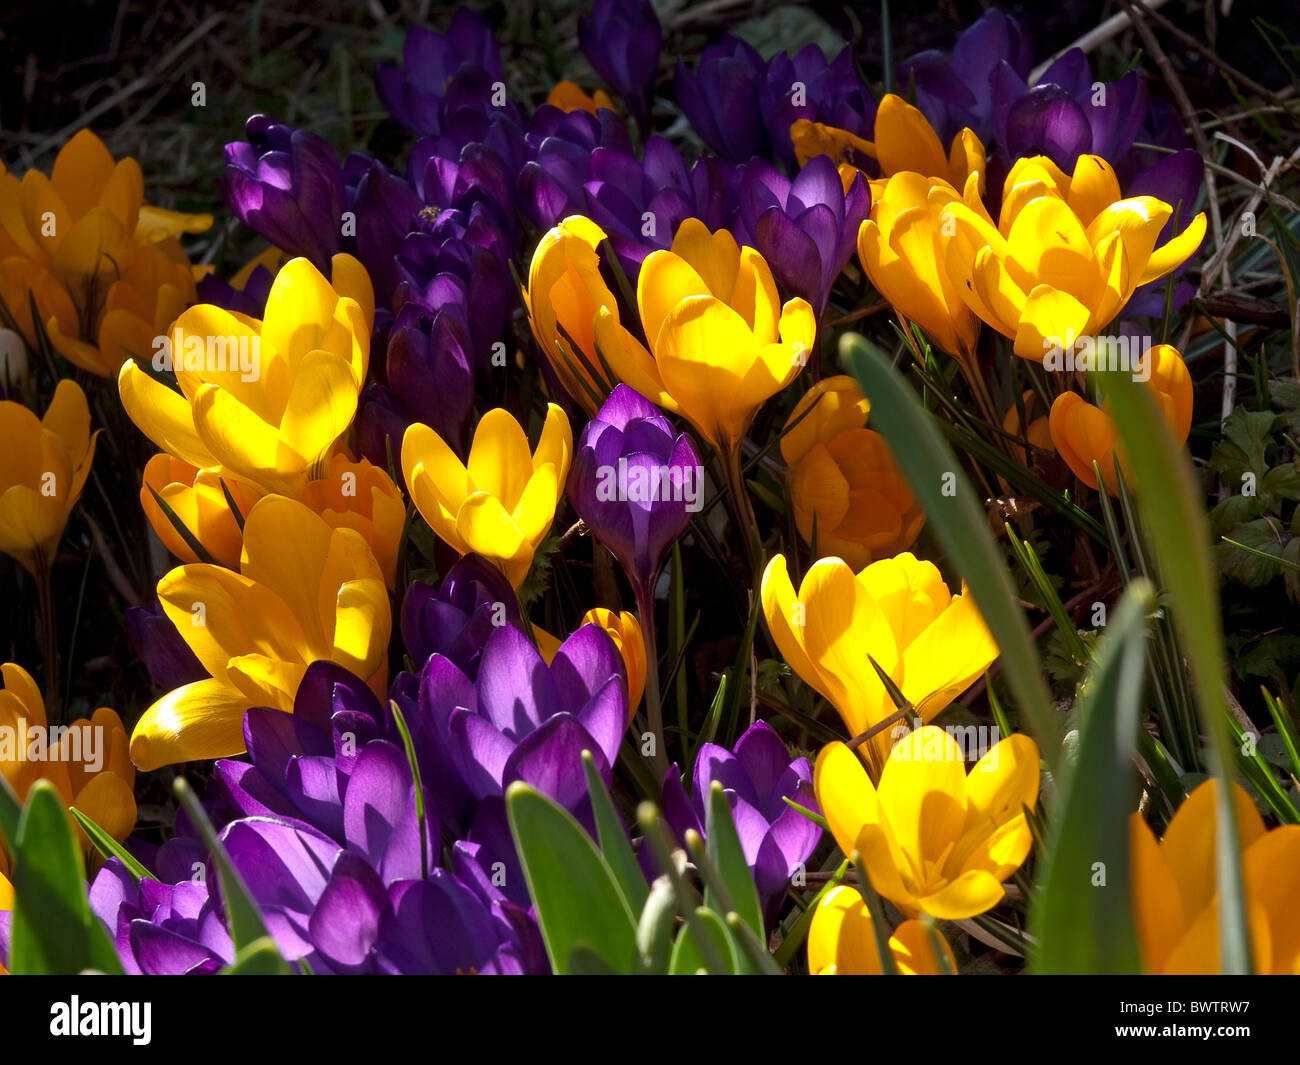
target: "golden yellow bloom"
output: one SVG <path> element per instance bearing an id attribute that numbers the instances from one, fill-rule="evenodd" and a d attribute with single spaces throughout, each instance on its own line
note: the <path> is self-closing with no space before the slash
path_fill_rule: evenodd
<path id="1" fill-rule="evenodd" d="M 788 467 L 793 512 L 799 534 L 811 545 L 815 534 L 818 555 L 842 557 L 856 571 L 876 558 L 894 555 L 912 546 L 924 523 L 924 516 L 901 473 L 883 436 L 864 427 L 870 406 L 851 376 L 826 377 L 801 398 L 787 421 L 780 447 Z"/>
<path id="2" fill-rule="evenodd" d="M 1022 807 L 1035 808 L 1039 783 L 1039 753 L 1033 741 L 1020 733 L 1004 738 L 981 758 L 967 776 L 962 750 L 946 730 L 929 724 L 901 738 L 891 751 L 876 786 L 853 750 L 837 742 L 822 749 L 814 770 L 814 790 L 835 839 L 846 856 L 858 851 L 862 867 L 873 887 L 909 917 L 925 912 L 938 919 L 965 919 L 989 910 L 1005 897 L 1002 882 L 1018 868 L 1030 850 L 1033 838 Z"/>
<path id="3" fill-rule="evenodd" d="M 809 929 L 807 946 L 810 975 L 881 975 L 883 971 L 874 935 L 871 915 L 858 890 L 841 884 L 828 892 L 819 902 Z M 889 946 L 899 975 L 938 975 L 945 971 L 935 949 L 935 940 L 939 943 L 951 972 L 956 973 L 956 963 L 946 939 L 938 933 L 933 937 L 920 920 L 910 919 L 902 922 L 890 937 Z"/>
<path id="4" fill-rule="evenodd" d="M 546 103 L 567 112 L 581 110 L 595 115 L 600 108 L 614 110 L 613 100 L 602 90 L 597 89 L 593 95 L 587 93 L 573 81 L 563 80 L 554 85 L 548 94 Z"/>
<path id="5" fill-rule="evenodd" d="M 1093 465 L 1094 461 L 1099 465 L 1106 490 L 1111 495 L 1119 494 L 1114 465 L 1118 436 L 1117 428 L 1105 405 L 1098 407 L 1089 403 L 1080 395 L 1071 391 L 1057 397 L 1050 410 L 1049 427 L 1052 443 L 1072 471 L 1080 480 L 1094 489 L 1098 487 Z M 1170 345 L 1155 345 L 1145 355 L 1151 368 L 1150 378 L 1145 383 L 1155 396 L 1170 432 L 1179 445 L 1185 443 L 1190 430 L 1193 404 L 1193 383 L 1180 353 Z M 1121 449 L 1120 462 L 1126 473 L 1128 468 Z"/>
<path id="6" fill-rule="evenodd" d="M 974 174 L 979 193 L 983 193 L 987 161 L 984 146 L 970 129 L 964 128 L 954 138 L 947 153 L 934 129 L 921 111 L 896 94 L 887 94 L 881 99 L 877 111 L 872 142 L 835 127 L 800 118 L 792 124 L 790 133 L 800 167 L 817 155 L 827 155 L 839 162 L 853 164 L 862 157 L 876 159 L 885 178 L 909 171 L 924 178 L 939 178 L 961 191 Z"/>
<path id="7" fill-rule="evenodd" d="M 776 555 L 767 566 L 760 589 L 764 613 L 775 644 L 792 670 L 833 704 L 853 737 L 894 715 L 896 708 L 868 658 L 873 658 L 899 688 L 923 721 L 930 721 L 987 669 L 999 651 L 969 594 L 951 595 L 936 566 L 906 553 L 872 563 L 856 574 L 839 558 L 820 559 L 806 573 L 796 597 L 783 555 Z M 863 747 L 875 765 L 882 765 L 890 747 L 888 730 L 883 730 Z"/>
<path id="8" fill-rule="evenodd" d="M 194 270 L 176 238 L 182 233 L 202 232 L 211 226 L 211 216 L 178 214 L 145 204 L 142 173 L 136 161 L 128 157 L 116 162 L 103 144 L 90 130 L 81 130 L 60 150 L 49 177 L 35 169 L 21 178 L 0 171 L 0 296 L 31 347 L 37 344 L 36 325 L 30 313 L 29 292 L 35 299 L 41 322 L 55 347 L 76 365 L 104 377 L 115 373 L 125 356 L 123 345 L 141 355 L 149 352 L 152 339 L 194 298 Z"/>
<path id="9" fill-rule="evenodd" d="M 1131 833 L 1134 912 L 1139 943 L 1147 969 L 1158 974 L 1219 974 L 1219 910 L 1215 862 L 1217 779 L 1202 782 L 1180 805 L 1159 844 L 1139 813 L 1132 814 Z M 1268 831 L 1245 790 L 1234 782 L 1233 787 L 1254 969 L 1257 974 L 1300 974 L 1300 911 L 1294 902 L 1300 895 L 1300 825 L 1287 825 Z"/>
<path id="10" fill-rule="evenodd" d="M 1168 274 L 1195 252 L 1205 232 L 1205 215 L 1199 213 L 1181 233 L 1157 249 L 1157 236 L 1174 211 L 1167 203 L 1146 195 L 1123 199 L 1112 167 L 1098 156 L 1081 155 L 1070 178 L 1044 156 L 1018 160 L 1006 179 L 999 222 L 995 227 L 980 204 L 955 198 L 950 190 L 935 188 L 929 196 L 937 220 L 945 267 L 957 290 L 978 317 L 1014 341 L 1015 354 L 1040 363 L 1052 352 L 1069 351 L 1079 338 L 1094 336 L 1115 318 L 1138 286 Z"/>
<path id="11" fill-rule="evenodd" d="M 528 287 L 523 294 L 535 339 L 568 393 L 592 416 L 616 384 L 605 375 L 596 347 L 595 324 L 599 314 L 607 315 L 616 327 L 620 319 L 617 303 L 600 273 L 597 249 L 606 236 L 604 230 L 583 216 L 571 216 L 549 231 L 540 241 L 531 261 Z M 622 340 L 627 331 L 610 331 L 610 335 Z"/>
<path id="12" fill-rule="evenodd" d="M 927 200 L 932 189 L 946 182 L 906 170 L 873 185 L 872 215 L 860 225 L 858 237 L 859 260 L 875 288 L 893 305 L 896 314 L 921 326 L 936 346 L 956 357 L 968 360 L 973 356 L 979 323 L 944 267 L 936 220 Z"/>
<path id="13" fill-rule="evenodd" d="M 405 503 L 402 493 L 385 471 L 363 458 L 356 462 L 340 451 L 332 456 L 320 479 L 309 482 L 302 491 L 301 502 L 325 519 L 331 528 L 351 528 L 360 533 L 370 546 L 390 589 L 395 588 L 398 550 L 405 521 Z"/>
<path id="14" fill-rule="evenodd" d="M 22 802 L 38 778 L 51 781 L 66 806 L 75 806 L 118 841 L 124 840 L 135 825 L 137 810 L 133 794 L 135 772 L 128 755 L 127 734 L 117 714 L 107 706 L 95 710 L 90 720 L 80 718 L 66 727 L 48 728 L 43 698 L 31 676 L 14 662 L 0 665 L 3 688 L 0 692 L 0 771 Z M 93 857 L 98 853 L 80 827 L 74 825 L 84 853 Z M 6 908 L 4 896 L 8 884 L 0 874 L 0 909 Z"/>
<path id="15" fill-rule="evenodd" d="M 132 361 L 123 364 L 119 377 L 120 397 L 129 416 L 161 449 L 197 468 L 222 467 L 265 490 L 297 496 L 313 472 L 321 470 L 352 421 L 366 372 L 374 310 L 373 290 L 363 266 L 350 255 L 334 256 L 331 285 L 306 258 L 290 261 L 274 279 L 262 322 L 207 304 L 191 307 L 174 323 L 170 335 L 172 364 L 181 393 L 154 379 Z"/>
<path id="16" fill-rule="evenodd" d="M 616 612 L 607 608 L 597 607 L 591 609 L 584 615 L 580 624 L 594 623 L 601 626 L 610 636 L 623 659 L 627 673 L 629 697 L 628 716 L 630 722 L 644 695 L 647 667 L 644 635 L 636 616 L 630 611 Z"/>
<path id="17" fill-rule="evenodd" d="M 756 250 L 740 246 L 726 229 L 711 233 L 699 219 L 688 219 L 680 225 L 670 250 L 657 250 L 645 259 L 638 280 L 637 298 L 642 325 L 651 348 L 647 352 L 607 310 L 597 310 L 595 339 L 615 375 L 654 403 L 685 418 L 724 456 L 733 453 L 763 402 L 790 383 L 806 363 L 816 334 L 816 317 L 811 306 L 800 297 L 781 305 L 771 270 Z"/>
<path id="18" fill-rule="evenodd" d="M 158 504 L 155 493 L 170 507 L 180 521 L 216 562 L 230 569 L 238 569 L 243 539 L 239 524 L 222 490 L 222 480 L 233 498 L 241 516 L 246 516 L 262 495 L 256 488 L 234 479 L 221 469 L 198 469 L 165 453 L 158 453 L 145 466 L 140 494 L 141 505 L 156 534 L 170 552 L 184 563 L 197 563 L 199 558 Z"/>
<path id="19" fill-rule="evenodd" d="M 86 397 L 75 381 L 61 380 L 43 419 L 14 401 L 0 401 L 0 547 L 34 575 L 52 560 L 70 513 L 89 474 L 98 431 L 92 434 Z"/>
<path id="20" fill-rule="evenodd" d="M 572 434 L 567 417 L 559 406 L 550 404 L 536 452 L 530 453 L 526 433 L 507 410 L 499 408 L 486 412 L 476 428 L 467 464 L 429 427 L 419 422 L 409 426 L 403 439 L 401 458 L 404 479 L 417 510 L 439 537 L 462 555 L 475 552 L 497 565 L 516 589 L 526 577 L 535 552 L 551 526 L 564 486 L 573 450 Z"/>
<path id="21" fill-rule="evenodd" d="M 391 628 L 390 604 L 382 573 L 363 536 L 351 528 L 333 528 L 303 504 L 272 494 L 257 502 L 246 517 L 239 573 L 211 564 L 182 565 L 165 575 L 156 588 L 164 611 L 210 676 L 172 691 L 149 707 L 137 723 L 130 745 L 131 759 L 145 770 L 188 760 L 231 756 L 243 752 L 242 720 L 246 710 L 257 705 L 292 712 L 294 695 L 309 663 L 329 659 L 365 679 L 379 695 L 386 687 L 386 654 Z"/>

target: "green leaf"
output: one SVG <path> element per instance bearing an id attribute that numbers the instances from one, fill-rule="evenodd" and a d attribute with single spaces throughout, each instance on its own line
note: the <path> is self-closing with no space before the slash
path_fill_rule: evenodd
<path id="1" fill-rule="evenodd" d="M 106 929 L 90 909 L 81 850 L 55 785 L 44 779 L 34 782 L 21 813 L 14 838 L 15 861 L 12 880 L 15 896 L 10 949 L 10 968 L 14 973 L 33 975 L 71 975 L 90 969 L 121 976 L 123 971 L 115 949 Z"/>
<path id="2" fill-rule="evenodd" d="M 71 806 L 69 811 L 105 859 L 117 857 L 131 874 L 137 883 L 143 878 L 156 879 L 138 859 L 83 812 Z"/>
<path id="3" fill-rule="evenodd" d="M 1191 463 L 1172 438 L 1150 390 L 1134 382 L 1129 374 L 1114 371 L 1095 374 L 1118 428 L 1120 441 L 1132 467 L 1131 478 L 1163 589 L 1171 603 L 1174 626 L 1182 644 L 1204 731 L 1210 736 L 1210 767 L 1224 785 L 1216 789 L 1216 866 L 1220 905 L 1220 960 L 1224 974 L 1245 974 L 1251 971 L 1251 952 L 1246 915 L 1238 829 L 1231 786 L 1232 744 L 1223 687 L 1226 674 L 1217 578 L 1211 560 L 1208 527 Z"/>
<path id="4" fill-rule="evenodd" d="M 427 879 L 429 875 L 428 833 L 426 826 L 426 813 L 424 803 L 424 793 L 420 769 L 409 728 L 397 702 L 390 699 L 390 708 L 402 739 L 408 766 L 412 775 L 419 836 L 420 840 L 422 878 Z"/>
<path id="5" fill-rule="evenodd" d="M 173 789 L 210 854 L 218 872 L 231 936 L 236 952 L 269 935 L 261 911 L 243 879 L 235 867 L 195 794 L 184 777 L 177 777 L 173 783 Z"/>
<path id="6" fill-rule="evenodd" d="M 692 916 L 694 920 L 683 928 L 675 943 L 669 967 L 669 975 L 691 975 L 703 970 L 711 975 L 736 975 L 739 971 L 736 945 L 724 922 L 715 911 L 703 906 L 695 909 Z M 696 938 L 697 934 L 707 936 L 714 952 L 724 959 L 724 969 L 710 968 Z"/>
<path id="7" fill-rule="evenodd" d="M 507 789 L 506 802 L 508 818 L 537 915 L 541 933 L 554 971 L 558 974 L 570 973 L 571 951 L 576 943 L 585 943 L 620 973 L 632 973 L 636 957 L 636 921 L 612 870 L 575 818 L 552 800 L 519 781 Z"/>
<path id="8" fill-rule="evenodd" d="M 737 912 L 757 937 L 765 937 L 765 925 L 759 896 L 734 823 L 730 805 L 720 782 L 712 781 L 706 813 L 706 853 L 721 878 L 727 897 L 720 897 L 719 893 L 706 886 L 705 905 L 724 913 L 731 911 Z"/>
<path id="9" fill-rule="evenodd" d="M 928 526 L 969 586 L 982 615 L 999 648 L 1008 683 L 1049 767 L 1055 770 L 1060 754 L 1059 729 L 1027 622 L 1016 600 L 1007 568 L 987 526 L 985 514 L 958 461 L 915 394 L 889 360 L 851 332 L 840 339 L 841 359 L 871 402 L 873 427 L 885 436 L 910 487 L 925 512 Z"/>
<path id="10" fill-rule="evenodd" d="M 574 975 L 609 976 L 621 975 L 597 952 L 587 944 L 583 942 L 577 942 L 570 948 L 569 963 L 569 974 Z"/>
<path id="11" fill-rule="evenodd" d="M 1030 926 L 1040 943 L 1030 962 L 1035 971 L 1045 973 L 1108 974 L 1141 972 L 1130 890 L 1130 816 L 1136 807 L 1137 777 L 1133 769 L 1146 665 L 1146 614 L 1156 606 L 1154 587 L 1141 578 L 1128 586 L 1102 637 L 1076 705 L 1080 734 L 1077 764 L 1064 773 L 1063 797 L 1052 823 L 1042 879 L 1031 899 Z M 1095 883 L 1098 870 L 1105 878 L 1103 887 Z"/>
<path id="12" fill-rule="evenodd" d="M 649 889 L 628 839 L 627 834 L 597 769 L 591 752 L 583 751 L 582 756 L 587 785 L 597 829 L 600 850 L 619 886 L 630 910 L 634 913 L 640 912 L 645 904 Z"/>
<path id="13" fill-rule="evenodd" d="M 817 44 L 827 59 L 834 59 L 845 46 L 845 41 L 828 23 L 807 7 L 784 4 L 770 9 L 763 14 L 740 22 L 732 27 L 730 31 L 751 45 L 767 60 L 782 52 L 794 54 L 810 43 Z"/>
<path id="14" fill-rule="evenodd" d="M 279 952 L 273 939 L 269 937 L 261 937 L 245 945 L 237 951 L 233 963 L 221 970 L 221 975 L 292 975 L 292 970 Z"/>
<path id="15" fill-rule="evenodd" d="M 0 773 L 0 841 L 7 845 L 11 853 L 16 853 L 19 820 L 21 819 L 22 806 L 7 779 Z"/>

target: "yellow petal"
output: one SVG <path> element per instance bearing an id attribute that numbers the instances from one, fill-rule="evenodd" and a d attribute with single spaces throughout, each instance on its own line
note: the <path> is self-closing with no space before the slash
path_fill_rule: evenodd
<path id="1" fill-rule="evenodd" d="M 179 687 L 151 705 L 137 723 L 131 739 L 131 758 L 139 770 L 148 771 L 181 762 L 234 756 L 245 752 L 241 721 L 249 705 L 238 692 L 217 680 L 207 679 Z"/>

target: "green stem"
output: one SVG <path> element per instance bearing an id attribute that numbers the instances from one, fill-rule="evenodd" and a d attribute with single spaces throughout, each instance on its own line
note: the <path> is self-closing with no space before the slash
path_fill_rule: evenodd
<path id="1" fill-rule="evenodd" d="M 645 701 L 649 728 L 654 738 L 654 764 L 657 782 L 661 782 L 667 770 L 667 762 L 663 724 L 653 592 L 653 580 L 648 580 L 643 583 L 638 582 L 635 591 L 638 612 L 645 645 L 646 669 Z"/>

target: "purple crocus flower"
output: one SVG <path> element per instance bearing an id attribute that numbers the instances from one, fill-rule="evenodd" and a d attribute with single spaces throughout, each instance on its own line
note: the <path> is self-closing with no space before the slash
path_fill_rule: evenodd
<path id="1" fill-rule="evenodd" d="M 860 136 L 867 136 L 874 121 L 875 101 L 858 77 L 848 48 L 829 63 L 818 45 L 810 44 L 793 57 L 781 52 L 766 63 L 752 46 L 729 34 L 720 41 L 703 49 L 694 75 L 679 58 L 675 80 L 678 105 L 708 147 L 724 159 L 740 164 L 755 156 L 775 162 L 787 170 L 794 170 L 795 156 L 788 128 L 797 119 L 803 118 L 844 128 Z"/>
<path id="2" fill-rule="evenodd" d="M 1128 196 L 1151 195 L 1169 204 L 1175 211 L 1157 239 L 1157 247 L 1183 230 L 1194 216 L 1204 176 L 1204 161 L 1198 152 L 1192 149 L 1184 149 L 1160 158 L 1138 174 L 1124 190 Z M 1125 309 L 1126 314 L 1160 316 L 1164 313 L 1166 278 L 1138 287 Z M 1187 304 L 1196 292 L 1187 281 L 1177 280 L 1195 256 L 1192 256 L 1175 270 L 1172 310 L 1177 311 Z"/>
<path id="3" fill-rule="evenodd" d="M 403 65 L 384 63 L 377 65 L 375 72 L 376 89 L 383 105 L 398 122 L 418 135 L 442 133 L 446 98 L 451 97 L 464 106 L 477 95 L 469 87 L 501 81 L 502 71 L 500 53 L 494 36 L 478 14 L 468 7 L 459 7 L 444 34 L 422 27 L 409 28 L 403 47 Z"/>
<path id="4" fill-rule="evenodd" d="M 663 36 L 659 19 L 650 0 L 595 0 L 590 16 L 578 16 L 578 44 L 593 68 L 624 101 L 642 130 L 648 129 L 651 92 L 662 52 Z"/>
<path id="5" fill-rule="evenodd" d="M 255 115 L 246 122 L 247 140 L 228 143 L 222 179 L 224 199 L 238 217 L 262 237 L 293 256 L 305 256 L 321 271 L 328 272 L 332 255 L 345 251 L 357 256 L 370 273 L 379 309 L 389 309 L 395 284 L 393 258 L 422 203 L 406 183 L 370 157 L 354 153 L 341 165 L 329 145 L 319 135 L 278 123 L 264 115 Z"/>
<path id="6" fill-rule="evenodd" d="M 609 236 L 612 247 L 628 279 L 634 286 L 643 260 L 653 250 L 669 248 L 679 224 L 689 217 L 701 218 L 712 231 L 726 226 L 734 212 L 735 171 L 730 165 L 707 155 L 688 166 L 675 146 L 663 137 L 651 136 L 645 144 L 643 160 L 614 148 L 598 148 L 590 154 L 587 179 L 582 188 L 586 209 L 579 211 L 596 222 Z"/>
<path id="7" fill-rule="evenodd" d="M 753 46 L 728 33 L 717 43 L 706 46 L 701 54 L 694 74 L 680 57 L 676 65 L 675 86 L 677 103 L 695 130 L 710 149 L 723 158 L 735 162 L 742 162 L 754 156 L 766 156 L 770 143 L 756 88 L 766 72 L 767 65 Z"/>
<path id="8" fill-rule="evenodd" d="M 687 434 L 677 435 L 666 418 L 653 404 L 627 385 L 619 383 L 579 437 L 567 486 L 571 504 L 596 537 L 617 557 L 635 591 L 645 620 L 655 581 L 673 542 L 686 528 L 692 508 L 698 510 L 703 497 L 702 468 L 696 448 Z"/>
<path id="9" fill-rule="evenodd" d="M 332 255 L 339 251 L 345 188 L 342 169 L 332 149 L 319 135 L 305 130 L 298 130 L 263 115 L 253 115 L 245 125 L 246 139 L 225 146 L 226 164 L 222 174 L 223 197 L 236 215 L 258 234 L 285 251 L 309 258 L 319 269 L 326 270 Z"/>
<path id="10" fill-rule="evenodd" d="M 532 642 L 512 624 L 494 629 L 484 644 L 476 680 L 472 680 L 451 659 L 435 653 L 424 665 L 419 678 L 417 706 L 403 708 L 421 761 L 422 775 L 434 793 L 445 830 L 453 837 L 462 837 L 472 821 L 468 839 L 485 843 L 484 831 L 509 840 L 502 798 L 507 786 L 517 779 L 527 782 L 581 817 L 590 808 L 580 754 L 589 749 L 607 784 L 627 722 L 626 668 L 609 635 L 597 625 L 583 625 L 560 646 L 549 668 Z M 395 688 L 394 696 L 400 707 L 410 691 Z"/>
<path id="11" fill-rule="evenodd" d="M 740 209 L 734 231 L 738 241 L 756 248 L 772 268 L 776 279 L 788 294 L 804 298 L 821 315 L 833 283 L 855 251 L 858 229 L 870 212 L 870 190 L 861 174 L 856 175 L 846 194 L 836 164 L 829 156 L 816 156 L 790 180 L 770 164 L 756 159 L 746 166 L 739 184 Z"/>
<path id="12" fill-rule="evenodd" d="M 419 671 L 434 653 L 444 656 L 472 681 L 477 678 L 479 661 L 488 637 L 503 624 L 521 626 L 521 616 L 514 591 L 499 570 L 475 554 L 463 556 L 447 573 L 437 590 L 422 582 L 413 582 L 408 589 L 401 608 L 400 627 L 407 653 Z"/>
<path id="13" fill-rule="evenodd" d="M 133 646 L 149 673 L 156 687 L 164 691 L 172 691 L 186 684 L 205 678 L 208 674 L 161 608 L 161 603 L 156 600 L 148 605 L 128 608 L 125 613 L 127 630 Z"/>
<path id="14" fill-rule="evenodd" d="M 260 263 L 248 276 L 241 288 L 237 289 L 229 282 L 215 273 L 206 275 L 197 282 L 197 302 L 216 305 L 230 311 L 239 313 L 261 320 L 265 314 L 265 307 L 274 279 L 272 272 Z"/>
<path id="15" fill-rule="evenodd" d="M 714 781 L 720 782 L 730 803 L 736 830 L 770 923 L 795 872 L 812 854 L 821 838 L 821 828 L 784 802 L 785 797 L 814 812 L 820 812 L 813 789 L 811 768 L 806 758 L 790 759 L 787 749 L 775 731 L 759 720 L 738 739 L 732 751 L 711 743 L 701 745 L 695 760 L 692 794 L 688 800 L 677 766 L 670 767 L 664 784 L 663 805 L 665 819 L 681 841 L 688 828 L 705 835 L 709 791 Z"/>
<path id="16" fill-rule="evenodd" d="M 1000 62 L 991 74 L 994 131 L 1005 165 L 1022 156 L 1047 155 L 1069 174 L 1081 153 L 1101 155 L 1114 165 L 1128 152 L 1147 112 L 1148 98 L 1145 82 L 1135 70 L 1112 83 L 1095 83 L 1086 55 L 1077 48 L 1067 51 L 1047 69 L 1034 87 L 1027 86 L 1022 76 L 1005 61 Z"/>
<path id="17" fill-rule="evenodd" d="M 460 315 L 450 308 L 431 314 L 412 301 L 401 308 L 388 335 L 386 361 L 387 385 L 372 385 L 363 396 L 357 420 L 357 443 L 362 454 L 381 468 L 388 468 L 390 454 L 396 463 L 406 428 L 415 421 L 429 425 L 462 456 L 465 452 L 474 397 L 473 353 L 468 332 Z"/>
<path id="18" fill-rule="evenodd" d="M 599 148 L 610 148 L 628 157 L 633 157 L 633 147 L 626 127 L 618 116 L 604 108 L 596 117 L 584 111 L 565 112 L 551 105 L 542 105 L 532 118 L 526 140 L 530 156 L 519 171 L 517 181 L 517 201 L 520 213 L 528 223 L 542 230 L 549 229 L 568 214 L 581 213 L 585 206 L 585 185 L 591 179 L 592 156 Z"/>
<path id="19" fill-rule="evenodd" d="M 145 878 L 137 881 L 117 858 L 107 860 L 89 887 L 90 909 L 106 924 L 126 973 L 134 975 L 212 974 L 233 961 L 235 950 L 219 907 L 210 892 L 206 865 L 195 878 L 186 877 L 174 883 Z"/>
<path id="20" fill-rule="evenodd" d="M 958 37 L 950 57 L 936 50 L 923 51 L 904 60 L 898 67 L 899 90 L 905 97 L 914 86 L 916 105 L 928 118 L 943 144 L 948 144 L 962 128 L 970 128 L 986 145 L 993 137 L 993 103 L 990 81 L 994 69 L 1003 61 L 1022 82 L 1028 77 L 1032 64 L 1032 48 L 1028 37 L 1014 18 L 995 8 L 987 11 Z"/>

